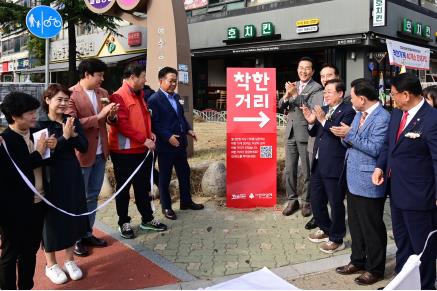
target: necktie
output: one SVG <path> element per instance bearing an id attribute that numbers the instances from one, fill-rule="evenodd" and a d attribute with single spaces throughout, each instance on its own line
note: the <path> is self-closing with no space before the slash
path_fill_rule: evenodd
<path id="1" fill-rule="evenodd" d="M 366 118 L 368 114 L 367 112 L 362 112 L 362 113 L 359 124 L 359 128 L 361 128 L 364 123 Z"/>
<path id="2" fill-rule="evenodd" d="M 298 94 L 300 95 L 304 89 L 305 85 L 304 83 L 300 83 L 299 87 L 299 91 Z"/>
<path id="3" fill-rule="evenodd" d="M 333 114 L 335 110 L 334 107 L 330 107 L 327 114 L 326 113 L 326 118 L 327 120 L 331 119 L 332 115 Z"/>
<path id="4" fill-rule="evenodd" d="M 404 129 L 406 124 L 408 115 L 408 111 L 405 111 L 403 114 L 403 116 L 400 123 L 396 138 L 396 142 L 398 141 L 400 136 Z"/>

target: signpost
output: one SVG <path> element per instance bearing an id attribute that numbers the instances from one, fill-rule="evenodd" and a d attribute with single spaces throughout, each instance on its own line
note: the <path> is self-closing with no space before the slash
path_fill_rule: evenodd
<path id="1" fill-rule="evenodd" d="M 275 69 L 269 68 L 227 68 L 227 185 L 227 206 L 239 208 L 260 207 L 271 207 L 276 205 L 276 140 L 277 136 L 276 127 L 276 80 Z"/>
<path id="2" fill-rule="evenodd" d="M 45 71 L 45 84 L 47 88 L 49 81 L 49 39 L 57 35 L 61 30 L 63 26 L 62 18 L 58 12 L 54 9 L 48 6 L 41 5 L 33 8 L 29 11 L 26 17 L 26 25 L 29 31 L 34 35 L 39 38 L 46 39 L 45 54 L 45 62 L 46 66 Z"/>

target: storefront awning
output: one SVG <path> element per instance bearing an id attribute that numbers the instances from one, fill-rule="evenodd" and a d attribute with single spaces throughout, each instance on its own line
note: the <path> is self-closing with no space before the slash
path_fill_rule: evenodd
<path id="1" fill-rule="evenodd" d="M 352 35 L 348 35 L 314 38 L 310 38 L 290 40 L 280 40 L 257 42 L 241 44 L 221 46 L 221 47 L 198 49 L 193 49 L 191 53 L 192 57 L 198 57 L 222 55 L 232 55 L 248 54 L 290 50 L 299 50 L 308 48 L 331 47 L 347 46 L 356 45 L 361 45 L 366 39 L 366 34 L 354 34 Z"/>
<path id="2" fill-rule="evenodd" d="M 144 53 L 138 53 L 134 54 L 127 54 L 115 56 L 104 57 L 98 58 L 107 64 L 106 65 L 109 67 L 117 65 L 119 62 L 124 61 L 138 57 L 143 56 L 145 57 L 147 55 Z M 54 72 L 67 71 L 68 69 L 68 62 L 63 62 L 61 63 L 54 63 L 49 65 L 49 70 L 50 72 Z M 39 66 L 37 67 L 25 70 L 21 70 L 22 73 L 44 73 L 45 71 L 45 66 Z M 76 65 L 77 67 L 80 62 L 81 61 L 76 61 Z"/>

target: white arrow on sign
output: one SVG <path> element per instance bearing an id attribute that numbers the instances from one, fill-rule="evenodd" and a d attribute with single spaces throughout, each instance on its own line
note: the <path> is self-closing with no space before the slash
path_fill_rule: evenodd
<path id="1" fill-rule="evenodd" d="M 260 111 L 259 114 L 260 117 L 234 117 L 233 120 L 235 122 L 260 122 L 259 127 L 262 128 L 270 121 L 270 119 L 264 112 Z"/>

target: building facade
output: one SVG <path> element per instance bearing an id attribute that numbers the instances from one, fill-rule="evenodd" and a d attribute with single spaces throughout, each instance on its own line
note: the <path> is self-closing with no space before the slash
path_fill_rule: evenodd
<path id="1" fill-rule="evenodd" d="M 316 62 L 314 79 L 319 80 L 318 72 L 322 63 L 333 63 L 339 68 L 341 78 L 347 83 L 360 77 L 373 78 L 376 87 L 382 74 L 385 81 L 399 72 L 400 67 L 390 66 L 385 39 L 392 39 L 405 43 L 431 49 L 431 70 L 427 73 L 437 73 L 437 64 L 432 61 L 437 49 L 435 34 L 437 30 L 437 5 L 427 0 L 408 1 L 404 0 L 368 1 L 359 0 L 265 1 L 217 1 L 213 6 L 209 0 L 209 5 L 189 12 L 189 28 L 193 62 L 194 102 L 196 109 L 214 108 L 220 92 L 226 91 L 226 67 L 272 67 L 277 69 L 277 79 L 278 97 L 282 95 L 285 81 L 297 81 L 297 61 L 304 56 L 312 57 Z M 384 14 L 376 16 L 384 21 L 383 26 L 373 26 L 375 13 L 380 12 L 379 4 L 384 5 Z M 403 31 L 404 22 L 409 20 L 412 27 L 411 33 Z M 421 26 L 421 34 L 415 33 L 417 23 Z M 421 72 L 420 76 L 425 81 L 425 72 Z"/>

